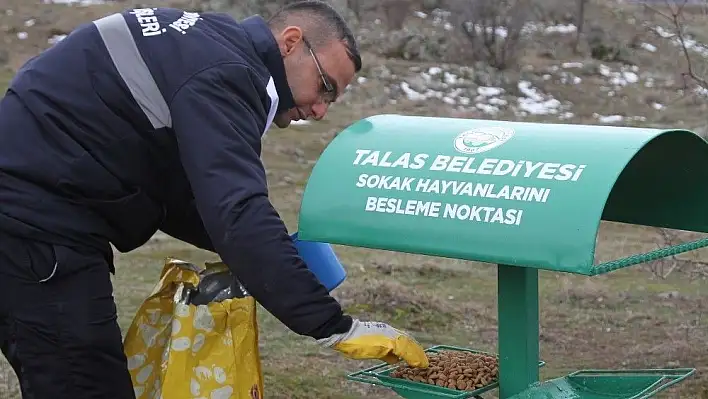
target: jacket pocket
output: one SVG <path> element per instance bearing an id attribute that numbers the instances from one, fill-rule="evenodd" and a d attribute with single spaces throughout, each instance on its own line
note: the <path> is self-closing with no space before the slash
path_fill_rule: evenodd
<path id="1" fill-rule="evenodd" d="M 86 198 L 80 200 L 81 203 L 97 213 L 109 226 L 114 233 L 110 240 L 119 251 L 126 252 L 136 248 L 147 242 L 158 229 L 165 217 L 165 210 L 164 206 L 151 199 L 145 192 L 136 186 L 133 192 L 123 197 L 109 200 L 101 199 L 101 200 Z"/>
<path id="2" fill-rule="evenodd" d="M 55 250 L 53 245 L 48 243 L 37 241 L 27 240 L 23 240 L 22 245 L 27 257 L 27 263 L 28 271 L 31 275 L 33 281 L 41 283 L 48 282 L 56 276 L 59 266 Z"/>

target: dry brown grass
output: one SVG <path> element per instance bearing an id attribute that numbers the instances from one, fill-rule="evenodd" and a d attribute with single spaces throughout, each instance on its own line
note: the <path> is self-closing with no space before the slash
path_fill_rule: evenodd
<path id="1" fill-rule="evenodd" d="M 695 366 L 699 373 L 663 397 L 679 397 L 683 399 L 708 399 L 708 288 L 707 277 L 681 266 L 662 279 L 660 264 L 638 266 L 594 278 L 541 272 L 541 355 L 548 365 L 541 370 L 544 378 L 554 377 L 584 367 L 603 368 L 681 366 Z M 355 316 L 386 321 L 412 332 L 424 345 L 449 344 L 495 351 L 497 336 L 496 268 L 492 265 L 337 246 L 337 250 L 350 275 L 335 294 Z M 268 398 L 395 398 L 389 391 L 346 381 L 343 374 L 374 364 L 347 360 L 332 352 L 315 347 L 310 341 L 291 333 L 260 308 L 262 357 Z M 476 111 L 454 112 L 442 105 L 397 104 L 371 108 L 363 98 L 359 103 L 333 106 L 333 114 L 323 123 L 271 131 L 265 140 L 263 157 L 268 170 L 272 199 L 291 231 L 295 231 L 302 189 L 314 161 L 332 137 L 345 126 L 362 117 L 387 112 L 448 116 L 486 117 Z M 676 76 L 682 65 L 674 47 L 653 39 L 657 53 L 636 53 L 640 70 L 674 79 L 674 83 L 650 88 L 635 86 L 622 89 L 620 98 L 598 93 L 599 78 L 591 73 L 583 75 L 583 84 L 575 86 L 549 83 L 543 88 L 562 100 L 572 102 L 579 117 L 574 122 L 593 122 L 592 113 L 648 116 L 647 124 L 694 126 L 705 120 L 705 105 L 678 92 Z M 195 262 L 211 260 L 214 256 L 169 239 L 155 242 L 129 254 L 117 254 L 118 273 L 114 281 L 121 326 L 126 329 L 137 307 L 151 290 L 166 256 L 174 256 Z M 4 38 L 13 68 L 43 45 L 53 29 L 66 30 L 114 8 L 85 8 L 77 13 L 58 6 L 38 6 L 36 1 L 5 0 L 6 8 L 16 10 L 14 16 L 0 15 L 0 24 L 15 32 L 31 17 L 39 20 L 24 42 L 9 34 Z M 656 230 L 603 222 L 599 235 L 598 261 L 606 261 L 657 248 Z M 629 8 L 588 8 L 588 19 L 623 37 L 638 32 L 622 18 Z M 565 61 L 588 62 L 587 57 L 566 53 L 564 38 L 542 45 L 556 48 L 554 60 L 538 56 L 538 48 L 530 47 L 524 61 L 538 69 Z M 12 373 L 0 363 L 0 399 L 14 399 L 18 397 Z M 660 113 L 652 112 L 646 102 L 662 98 L 668 107 Z M 704 250 L 682 255 L 683 260 L 707 260 L 708 252 Z M 410 64 L 398 60 L 390 65 L 406 69 Z M 368 63 L 388 62 L 366 54 Z M 705 23 L 698 20 L 695 26 L 700 29 Z M 692 238 L 686 233 L 681 240 Z"/>

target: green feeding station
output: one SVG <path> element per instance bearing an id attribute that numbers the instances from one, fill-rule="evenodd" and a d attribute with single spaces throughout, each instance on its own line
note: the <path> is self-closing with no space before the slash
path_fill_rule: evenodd
<path id="1" fill-rule="evenodd" d="M 394 115 L 379 115 L 358 121 L 344 130 L 332 141 L 315 164 L 304 193 L 299 218 L 299 237 L 303 240 L 493 263 L 498 264 L 498 355 L 498 378 L 478 390 L 464 391 L 392 377 L 390 373 L 399 365 L 382 364 L 348 375 L 348 379 L 388 387 L 404 398 L 469 398 L 496 388 L 501 399 L 648 398 L 694 374 L 695 368 L 624 370 L 583 370 L 545 381 L 539 381 L 539 368 L 544 364 L 539 358 L 539 269 L 593 276 L 707 246 L 708 238 L 594 265 L 596 238 L 601 220 L 708 233 L 708 184 L 708 143 L 691 131 L 580 125 L 531 123 Z M 480 352 L 472 349 L 440 345 L 426 349 L 428 353 L 446 349 Z"/>

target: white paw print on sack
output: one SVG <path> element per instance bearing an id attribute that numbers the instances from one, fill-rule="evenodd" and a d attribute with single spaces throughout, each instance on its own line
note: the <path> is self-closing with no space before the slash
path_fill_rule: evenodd
<path id="1" fill-rule="evenodd" d="M 226 373 L 223 368 L 216 366 L 215 366 L 213 370 L 214 372 L 214 378 L 219 384 L 223 384 L 225 383 L 227 378 Z"/>
<path id="2" fill-rule="evenodd" d="M 178 317 L 188 317 L 190 314 L 190 306 L 186 304 L 182 303 L 176 303 L 175 306 L 174 314 Z"/>
<path id="3" fill-rule="evenodd" d="M 212 374 L 211 370 L 207 367 L 203 366 L 199 366 L 194 369 L 196 376 L 201 380 L 211 379 Z"/>
<path id="4" fill-rule="evenodd" d="M 225 386 L 220 388 L 213 390 L 210 396 L 210 399 L 229 399 L 231 396 L 233 392 L 233 388 L 230 386 Z"/>
<path id="5" fill-rule="evenodd" d="M 194 341 L 192 347 L 192 352 L 195 354 L 200 351 L 203 346 L 205 342 L 206 338 L 204 334 L 199 333 L 194 337 Z"/>
<path id="6" fill-rule="evenodd" d="M 143 384 L 147 381 L 153 370 L 153 366 L 152 364 L 148 364 L 139 371 L 136 376 L 136 380 L 139 384 Z"/>
<path id="7" fill-rule="evenodd" d="M 223 335 L 222 336 L 222 343 L 227 346 L 233 346 L 233 338 L 232 334 L 231 329 L 227 329 Z"/>
<path id="8" fill-rule="evenodd" d="M 171 325 L 172 331 L 172 335 L 177 335 L 181 329 L 181 323 L 179 319 L 176 318 L 172 320 L 172 327 Z"/>
<path id="9" fill-rule="evenodd" d="M 222 385 L 226 383 L 228 378 L 226 372 L 222 367 L 214 366 L 211 368 L 204 366 L 198 366 L 193 369 L 195 378 L 192 378 L 190 385 L 190 389 L 193 396 L 197 399 L 206 398 L 202 396 L 196 398 L 197 395 L 200 395 L 201 391 L 199 381 L 204 382 L 212 379 L 219 384 Z M 211 391 L 208 399 L 229 399 L 233 392 L 233 387 L 229 386 L 222 386 Z"/>
<path id="10" fill-rule="evenodd" d="M 132 356 L 128 357 L 127 362 L 127 366 L 129 370 L 133 370 L 136 369 L 144 364 L 146 360 L 146 355 L 144 354 L 137 354 Z"/>
<path id="11" fill-rule="evenodd" d="M 187 337 L 180 337 L 175 339 L 172 342 L 172 349 L 176 351 L 183 351 L 191 347 L 191 342 L 189 338 Z"/>
<path id="12" fill-rule="evenodd" d="M 190 382 L 190 391 L 193 396 L 201 395 L 200 394 L 200 386 L 198 382 L 193 377 Z"/>
<path id="13" fill-rule="evenodd" d="M 141 333 L 142 338 L 145 345 L 149 348 L 154 346 L 156 342 L 157 336 L 160 331 L 156 328 L 146 324 L 140 323 L 138 327 Z"/>
<path id="14" fill-rule="evenodd" d="M 201 305 L 196 308 L 193 324 L 196 329 L 203 330 L 209 332 L 213 330 L 215 326 L 215 321 L 212 315 L 207 306 Z"/>

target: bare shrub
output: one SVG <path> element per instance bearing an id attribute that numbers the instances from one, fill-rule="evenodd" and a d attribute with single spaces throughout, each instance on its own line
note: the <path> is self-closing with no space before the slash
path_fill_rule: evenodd
<path id="1" fill-rule="evenodd" d="M 705 279 L 708 275 L 708 263 L 699 260 L 689 259 L 683 259 L 673 255 L 668 257 L 658 259 L 653 261 L 647 262 L 645 266 L 651 273 L 654 278 L 661 279 L 666 279 L 676 270 L 680 271 L 691 279 Z M 677 231 L 663 228 L 656 228 L 657 238 L 657 248 L 664 248 L 685 242 Z"/>
<path id="2" fill-rule="evenodd" d="M 578 9 L 576 13 L 576 23 L 577 29 L 575 39 L 573 43 L 573 50 L 576 54 L 578 52 L 578 48 L 583 30 L 585 19 L 585 12 L 587 0 L 576 0 L 577 2 Z"/>
<path id="3" fill-rule="evenodd" d="M 687 16 L 700 20 L 705 20 L 708 15 L 708 0 L 665 0 L 663 4 L 650 5 L 644 4 L 646 14 L 654 14 L 660 16 L 664 21 L 669 23 L 674 32 L 667 37 L 679 45 L 685 64 L 681 75 L 683 82 L 683 90 L 691 94 L 701 102 L 705 102 L 708 97 L 708 64 L 703 54 L 697 55 L 693 50 L 696 43 L 687 31 L 686 22 Z M 703 126 L 696 128 L 696 133 L 708 140 L 708 123 Z M 708 264 L 701 271 L 704 277 L 708 275 Z M 700 45 L 705 49 L 705 44 Z"/>
<path id="4" fill-rule="evenodd" d="M 497 69 L 506 69 L 516 66 L 523 49 L 522 32 L 531 12 L 531 0 L 449 0 L 449 8 L 452 12 L 452 22 L 459 27 L 471 45 L 473 59 L 486 62 Z"/>
<path id="5" fill-rule="evenodd" d="M 695 55 L 690 53 L 692 45 L 688 44 L 693 40 L 686 34 L 685 19 L 685 14 L 702 15 L 708 14 L 708 0 L 664 0 L 663 7 L 645 4 L 646 10 L 662 17 L 665 21 L 670 23 L 675 31 L 672 38 L 677 40 L 686 63 L 686 69 L 682 74 L 686 87 L 690 81 L 697 86 L 698 91 L 702 91 L 708 94 L 708 74 L 706 69 L 698 70 L 695 60 Z"/>

